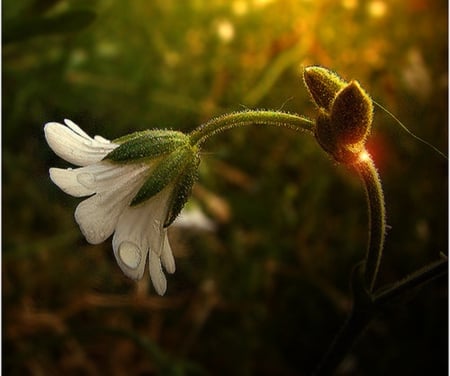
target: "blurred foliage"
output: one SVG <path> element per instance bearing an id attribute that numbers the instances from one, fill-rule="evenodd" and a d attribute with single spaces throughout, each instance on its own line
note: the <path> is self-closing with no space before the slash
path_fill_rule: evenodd
<path id="1" fill-rule="evenodd" d="M 374 99 L 393 111 L 411 130 L 443 150 L 447 150 L 448 90 L 447 2 L 439 0 L 344 0 L 340 1 L 258 0 L 138 0 L 132 1 L 94 0 L 4 0 L 3 4 L 3 130 L 3 257 L 3 372 L 8 375 L 75 374 L 97 375 L 200 374 L 251 374 L 306 375 L 313 369 L 343 321 L 351 305 L 348 284 L 350 270 L 364 255 L 367 237 L 364 193 L 357 178 L 328 159 L 311 137 L 277 129 L 255 127 L 230 131 L 206 142 L 199 181 L 192 201 L 218 224 L 215 232 L 173 227 L 169 234 L 179 270 L 168 278 L 169 288 L 165 297 L 156 297 L 146 279 L 136 284 L 125 277 L 115 263 L 110 242 L 95 247 L 85 242 L 72 216 L 78 200 L 68 197 L 48 180 L 48 167 L 66 165 L 45 145 L 43 123 L 70 118 L 88 132 L 112 139 L 136 130 L 157 127 L 189 131 L 213 116 L 245 107 L 279 109 L 315 116 L 301 79 L 301 66 L 319 64 L 333 69 L 347 79 L 357 78 Z M 403 132 L 386 114 L 376 108 L 374 130 L 369 144 L 384 183 L 390 229 L 380 282 L 392 283 L 447 251 L 447 162 Z M 353 375 L 441 374 L 447 373 L 447 283 L 441 279 L 427 286 L 373 324 L 343 365 L 340 374 Z"/>

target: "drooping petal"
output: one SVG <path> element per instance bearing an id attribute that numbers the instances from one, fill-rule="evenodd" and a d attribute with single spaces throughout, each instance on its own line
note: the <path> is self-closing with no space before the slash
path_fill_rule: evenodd
<path id="1" fill-rule="evenodd" d="M 151 279 L 156 292 L 161 296 L 165 294 L 167 287 L 167 281 L 164 274 L 162 269 L 160 257 L 155 253 L 150 251 L 149 260 L 149 270 Z"/>
<path id="2" fill-rule="evenodd" d="M 102 162 L 98 164 L 79 169 L 77 178 L 79 182 L 87 188 L 96 190 L 96 194 L 80 203 L 76 209 L 75 214 L 75 218 L 83 234 L 88 242 L 92 244 L 99 244 L 108 238 L 114 231 L 119 217 L 128 205 L 135 194 L 142 184 L 150 167 L 146 165 L 130 165 L 114 166 L 107 162 Z M 87 172 L 90 170 L 94 172 Z"/>
<path id="3" fill-rule="evenodd" d="M 142 210 L 142 207 L 136 208 L 127 207 L 121 215 L 117 223 L 115 232 L 112 243 L 115 257 L 119 266 L 126 275 L 132 279 L 137 280 L 141 278 L 143 274 L 149 249 L 147 238 L 145 235 L 146 221 L 148 218 Z M 138 262 L 130 262 L 131 259 L 138 260 Z"/>
<path id="4" fill-rule="evenodd" d="M 51 180 L 62 190 L 66 193 L 75 197 L 82 197 L 91 195 L 95 193 L 95 192 L 92 188 L 88 188 L 84 185 L 79 182 L 77 178 L 79 172 L 76 170 L 70 169 L 50 168 L 49 171 Z"/>
<path id="5" fill-rule="evenodd" d="M 141 279 L 145 270 L 145 268 L 148 251 L 149 250 L 141 249 L 134 243 L 129 241 L 123 241 L 120 245 L 116 252 L 114 253 L 119 266 L 124 273 L 126 275 L 130 278 L 137 280 Z"/>
<path id="6" fill-rule="evenodd" d="M 75 211 L 75 219 L 79 226 L 81 231 L 86 239 L 91 244 L 99 244 L 106 240 L 113 233 L 119 216 L 127 204 L 126 198 L 115 198 L 113 202 L 111 195 L 99 195 L 97 194 L 82 202 L 78 205 Z"/>
<path id="7" fill-rule="evenodd" d="M 75 124 L 69 120 L 65 120 L 66 125 L 54 122 L 47 123 L 44 128 L 45 136 L 48 144 L 57 155 L 70 163 L 79 166 L 86 166 L 100 161 L 113 150 L 120 145 L 111 142 L 101 137 L 91 138 Z"/>
<path id="8" fill-rule="evenodd" d="M 168 272 L 175 272 L 175 264 L 170 246 L 167 239 L 167 230 L 163 228 L 163 224 L 168 208 L 168 202 L 171 192 L 172 187 L 168 187 L 150 199 L 139 205 L 131 207 L 126 207 L 124 211 L 120 216 L 116 226 L 115 233 L 113 239 L 113 248 L 116 259 L 120 267 L 127 276 L 134 279 L 138 279 L 142 277 L 142 265 L 145 265 L 146 259 L 150 251 L 149 262 L 150 275 L 155 289 L 160 295 L 164 294 L 166 287 L 166 280 L 161 265 L 161 258 Z M 128 251 L 127 257 L 123 257 L 125 253 L 123 247 L 129 248 L 132 244 L 135 254 L 141 255 L 140 263 L 137 267 L 128 260 L 138 259 L 130 256 Z"/>
<path id="9" fill-rule="evenodd" d="M 161 260 L 162 264 L 167 272 L 171 274 L 172 274 L 176 271 L 174 256 L 168 240 L 167 231 L 166 227 L 163 229 L 164 233 L 164 242 L 163 247 L 161 253 Z"/>

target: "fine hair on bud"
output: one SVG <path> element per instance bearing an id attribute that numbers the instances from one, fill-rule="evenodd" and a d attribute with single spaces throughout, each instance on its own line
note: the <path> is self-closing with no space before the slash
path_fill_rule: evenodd
<path id="1" fill-rule="evenodd" d="M 303 76 L 305 84 L 312 98 L 317 106 L 323 109 L 327 112 L 330 112 L 332 104 L 337 94 L 347 83 L 336 74 L 330 70 L 319 66 L 312 66 L 304 69 L 304 73 Z"/>
<path id="2" fill-rule="evenodd" d="M 373 116 L 373 106 L 370 98 L 361 87 L 357 81 L 352 81 L 339 92 L 333 102 L 330 116 L 331 122 L 335 128 L 336 136 L 337 141 L 346 145 L 364 142 L 367 136 L 370 132 Z"/>

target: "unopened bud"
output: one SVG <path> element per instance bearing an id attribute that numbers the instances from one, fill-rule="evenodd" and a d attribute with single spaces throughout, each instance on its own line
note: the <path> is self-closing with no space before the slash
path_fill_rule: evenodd
<path id="1" fill-rule="evenodd" d="M 331 121 L 336 129 L 336 138 L 345 145 L 358 143 L 364 141 L 370 131 L 373 117 L 373 106 L 371 100 L 361 87 L 358 82 L 352 81 L 338 93 L 333 103 L 331 111 Z"/>
<path id="2" fill-rule="evenodd" d="M 318 107 L 324 109 L 330 113 L 332 104 L 337 94 L 347 83 L 332 71 L 322 67 L 316 66 L 312 66 L 304 69 L 304 80 L 308 90 L 312 98 Z"/>
<path id="3" fill-rule="evenodd" d="M 371 99 L 356 81 L 348 83 L 331 71 L 325 68 L 313 66 L 304 69 L 304 80 L 314 101 L 319 108 L 319 115 L 316 120 L 315 134 L 319 143 L 325 151 L 332 155 L 335 160 L 345 163 L 353 163 L 363 148 L 367 137 L 370 131 L 373 117 L 373 107 Z"/>

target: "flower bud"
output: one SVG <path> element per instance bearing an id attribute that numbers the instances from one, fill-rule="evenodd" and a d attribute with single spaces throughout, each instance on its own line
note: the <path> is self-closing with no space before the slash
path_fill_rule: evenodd
<path id="1" fill-rule="evenodd" d="M 333 154 L 337 147 L 336 144 L 336 136 L 329 116 L 324 110 L 320 110 L 319 114 L 316 120 L 315 134 L 316 138 L 323 149 L 328 153 Z"/>
<path id="2" fill-rule="evenodd" d="M 371 99 L 356 81 L 348 83 L 344 81 L 334 73 L 325 68 L 313 66 L 305 68 L 304 75 L 305 82 L 312 97 L 319 109 L 319 115 L 316 121 L 315 135 L 322 148 L 330 154 L 339 162 L 346 163 L 353 163 L 364 147 L 365 140 L 370 131 L 373 117 L 373 107 Z"/>
<path id="3" fill-rule="evenodd" d="M 358 143 L 364 141 L 370 131 L 373 115 L 373 106 L 371 100 L 361 87 L 358 82 L 352 81 L 339 92 L 333 102 L 331 112 L 331 122 L 335 128 L 337 140 L 345 145 Z"/>
<path id="4" fill-rule="evenodd" d="M 312 98 L 318 107 L 324 109 L 330 113 L 332 104 L 337 94 L 347 83 L 340 78 L 337 74 L 325 68 L 317 66 L 312 66 L 304 69 L 304 80 L 308 90 Z"/>
<path id="5" fill-rule="evenodd" d="M 360 145 L 350 145 L 344 144 L 337 139 L 337 134 L 335 126 L 328 115 L 322 110 L 316 120 L 315 136 L 321 147 L 328 153 L 332 155 L 337 162 L 349 164 L 353 162 L 360 151 L 358 147 Z"/>

